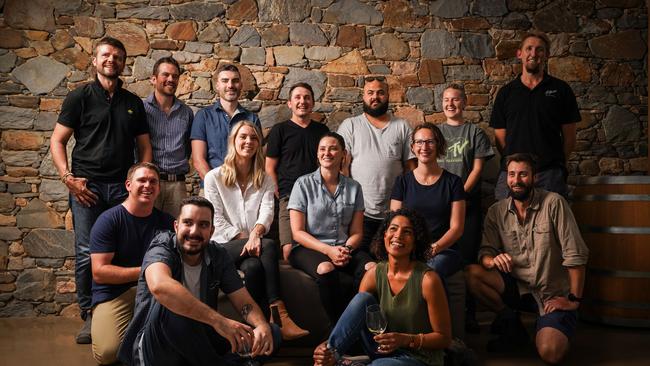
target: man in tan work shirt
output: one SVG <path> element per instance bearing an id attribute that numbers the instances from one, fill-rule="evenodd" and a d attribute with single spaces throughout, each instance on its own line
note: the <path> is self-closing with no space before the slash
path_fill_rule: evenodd
<path id="1" fill-rule="evenodd" d="M 553 364 L 559 362 L 567 353 L 576 325 L 576 311 L 581 301 L 588 250 L 580 234 L 574 217 L 567 202 L 558 194 L 535 188 L 535 163 L 531 154 L 511 154 L 507 159 L 507 182 L 510 192 L 510 197 L 497 202 L 490 208 L 486 217 L 481 247 L 479 251 L 479 264 L 469 266 L 467 272 L 469 289 L 479 301 L 497 313 L 497 317 L 491 328 L 499 337 L 488 342 L 488 351 L 504 351 L 526 343 L 529 339 L 516 311 L 527 310 L 538 314 L 535 341 L 538 353 L 545 362 Z"/>

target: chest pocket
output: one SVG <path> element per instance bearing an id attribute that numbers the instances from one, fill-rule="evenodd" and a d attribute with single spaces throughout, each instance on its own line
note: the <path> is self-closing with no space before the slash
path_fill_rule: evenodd
<path id="1" fill-rule="evenodd" d="M 387 144 L 386 149 L 387 158 L 391 159 L 392 160 L 401 160 L 401 156 L 402 148 L 401 143 L 397 142 L 395 142 Z"/>
<path id="2" fill-rule="evenodd" d="M 504 251 L 514 256 L 521 254 L 521 246 L 519 242 L 519 237 L 517 231 L 512 230 L 507 232 L 503 235 L 503 241 Z"/>
<path id="3" fill-rule="evenodd" d="M 534 225 L 532 230 L 534 243 L 538 245 L 542 243 L 546 243 L 553 242 L 553 235 L 552 227 L 550 223 L 546 221 L 547 222 L 538 222 Z"/>

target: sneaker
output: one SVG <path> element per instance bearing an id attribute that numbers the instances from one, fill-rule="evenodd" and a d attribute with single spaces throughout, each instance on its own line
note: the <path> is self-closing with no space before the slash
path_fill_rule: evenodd
<path id="1" fill-rule="evenodd" d="M 83 325 L 78 333 L 77 332 L 76 339 L 76 343 L 79 344 L 90 344 L 92 340 L 91 337 L 91 328 L 92 316 L 89 314 L 86 318 Z"/>

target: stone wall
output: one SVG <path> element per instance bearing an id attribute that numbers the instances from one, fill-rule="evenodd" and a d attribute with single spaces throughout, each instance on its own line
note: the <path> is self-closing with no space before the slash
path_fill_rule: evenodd
<path id="1" fill-rule="evenodd" d="M 185 68 L 178 90 L 179 97 L 196 109 L 214 102 L 213 75 L 220 62 L 236 62 L 241 68 L 245 86 L 245 106 L 259 113 L 265 129 L 290 116 L 285 104 L 289 85 L 302 80 L 314 86 L 317 102 L 314 118 L 334 128 L 345 118 L 360 112 L 362 76 L 370 73 L 386 75 L 390 86 L 390 102 L 395 114 L 415 125 L 424 121 L 441 122 L 440 95 L 444 84 L 455 80 L 466 84 L 469 101 L 465 117 L 487 130 L 491 104 L 499 87 L 514 77 L 521 68 L 513 57 L 521 34 L 533 28 L 548 32 L 553 42 L 548 68 L 552 74 L 568 81 L 576 93 L 581 111 L 576 152 L 570 157 L 570 177 L 598 175 L 641 174 L 647 169 L 647 8 L 644 0 L 540 0 L 368 0 L 209 0 L 201 1 L 167 0 L 0 0 L 0 125 L 2 150 L 0 156 L 0 316 L 22 316 L 76 313 L 72 235 L 66 188 L 60 183 L 49 152 L 49 138 L 65 94 L 93 77 L 91 58 L 94 41 L 108 34 L 124 41 L 129 55 L 124 77 L 128 89 L 143 97 L 152 90 L 148 80 L 154 60 L 172 54 Z M 196 189 L 196 178 L 188 180 L 188 189 Z"/>

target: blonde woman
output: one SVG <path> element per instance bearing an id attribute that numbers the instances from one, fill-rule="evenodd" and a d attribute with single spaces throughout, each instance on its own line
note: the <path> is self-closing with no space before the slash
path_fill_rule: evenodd
<path id="1" fill-rule="evenodd" d="M 294 339 L 307 335 L 309 332 L 298 327 L 290 318 L 280 297 L 279 274 L 276 242 L 262 237 L 268 231 L 273 219 L 273 201 L 275 186 L 271 178 L 265 174 L 261 131 L 250 121 L 241 121 L 233 127 L 229 136 L 227 153 L 223 165 L 212 170 L 205 176 L 205 196 L 214 206 L 214 231 L 212 239 L 225 247 L 235 264 L 244 274 L 247 289 L 258 303 L 264 303 L 265 293 L 271 308 L 277 307 L 284 340 Z"/>

